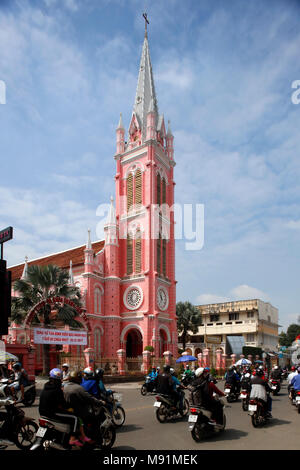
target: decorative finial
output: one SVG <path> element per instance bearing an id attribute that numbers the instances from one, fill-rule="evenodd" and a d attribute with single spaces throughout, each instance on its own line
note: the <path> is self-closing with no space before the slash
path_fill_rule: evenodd
<path id="1" fill-rule="evenodd" d="M 28 256 L 25 256 L 25 262 L 23 271 L 21 279 L 25 280 L 27 278 L 28 268 L 28 258 L 29 260 Z"/>
<path id="2" fill-rule="evenodd" d="M 69 276 L 69 283 L 70 285 L 74 285 L 74 279 L 72 265 L 72 260 L 70 260 Z"/>
<path id="3" fill-rule="evenodd" d="M 147 35 L 147 24 L 149 24 L 149 22 L 147 18 L 147 13 L 143 13 L 142 17 L 143 16 L 145 20 L 145 38 L 149 37 Z"/>
<path id="4" fill-rule="evenodd" d="M 88 238 L 87 242 L 86 249 L 91 250 L 92 246 L 91 248 L 91 235 L 90 237 L 91 233 L 91 231 L 92 230 L 88 229 Z"/>
<path id="5" fill-rule="evenodd" d="M 118 129 L 124 129 L 122 117 L 122 113 L 120 113 L 120 118 L 118 126 L 117 130 Z"/>

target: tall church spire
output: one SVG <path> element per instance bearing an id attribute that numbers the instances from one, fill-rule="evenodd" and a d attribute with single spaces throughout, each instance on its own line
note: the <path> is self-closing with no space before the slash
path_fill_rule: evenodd
<path id="1" fill-rule="evenodd" d="M 156 123 L 158 118 L 158 109 L 155 89 L 152 70 L 152 66 L 150 58 L 148 39 L 146 32 L 145 31 L 145 36 L 142 51 L 136 94 L 133 112 L 136 116 L 142 132 L 142 137 L 145 141 L 147 124 L 147 114 L 150 108 L 155 113 Z"/>

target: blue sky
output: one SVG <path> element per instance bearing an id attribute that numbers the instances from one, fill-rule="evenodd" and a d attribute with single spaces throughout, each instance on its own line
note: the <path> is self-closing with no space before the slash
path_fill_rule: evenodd
<path id="1" fill-rule="evenodd" d="M 176 241 L 177 300 L 188 300 L 196 304 L 256 297 L 268 301 L 279 309 L 279 322 L 284 329 L 300 315 L 299 295 L 300 175 L 299 140 L 300 106 L 292 103 L 292 82 L 300 79 L 300 34 L 299 29 L 300 5 L 298 1 L 236 0 L 229 1 L 165 0 L 140 1 L 134 0 L 34 0 L 28 2 L 0 0 L 0 79 L 6 84 L 6 104 L 0 104 L 0 227 L 14 226 L 14 240 L 5 244 L 4 251 L 9 266 L 23 261 L 26 254 L 30 259 L 85 243 L 87 228 L 91 227 L 93 240 L 97 240 L 96 229 L 99 219 L 96 215 L 97 205 L 109 202 L 110 195 L 114 194 L 115 154 L 115 132 L 121 111 L 126 129 L 129 125 L 135 95 L 144 28 L 142 13 L 146 8 L 150 20 L 149 42 L 159 109 L 170 121 L 175 140 L 175 201 L 181 204 L 205 204 L 205 242 L 201 251 L 186 251 L 184 241 Z"/>

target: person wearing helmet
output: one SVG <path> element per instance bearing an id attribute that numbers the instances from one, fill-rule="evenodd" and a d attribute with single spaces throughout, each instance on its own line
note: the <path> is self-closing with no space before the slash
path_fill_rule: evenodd
<path id="1" fill-rule="evenodd" d="M 70 372 L 69 369 L 69 365 L 68 363 L 64 363 L 63 365 L 62 363 L 62 374 L 63 372 L 62 381 L 62 385 L 63 387 L 68 380 Z"/>
<path id="2" fill-rule="evenodd" d="M 236 368 L 234 365 L 231 365 L 228 370 L 225 374 L 224 378 L 226 383 L 230 384 L 232 387 L 232 392 L 235 393 L 239 393 L 241 384 L 240 383 L 240 375 L 237 373 Z"/>
<path id="3" fill-rule="evenodd" d="M 62 410 L 67 408 L 66 404 L 61 386 L 62 380 L 62 372 L 59 368 L 55 368 L 50 371 L 49 376 L 49 381 L 45 383 L 45 384 L 40 396 L 39 407 L 39 412 L 41 416 L 52 418 L 54 417 L 57 411 Z"/>
<path id="4" fill-rule="evenodd" d="M 282 379 L 281 378 L 281 369 L 276 365 L 273 369 L 271 373 L 271 379 L 278 380 Z"/>
<path id="5" fill-rule="evenodd" d="M 99 398 L 100 396 L 100 392 L 98 384 L 94 374 L 94 372 L 91 367 L 88 367 L 84 369 L 83 374 L 81 385 L 86 391 L 94 396 L 94 397 Z"/>
<path id="6" fill-rule="evenodd" d="M 172 395 L 173 393 L 173 382 L 170 371 L 170 367 L 169 365 L 165 365 L 163 369 L 163 373 L 161 373 L 156 377 L 155 382 L 156 390 L 158 394 Z"/>
<path id="7" fill-rule="evenodd" d="M 293 377 L 291 381 L 291 385 L 297 393 L 297 391 L 300 391 L 300 367 L 298 367 L 297 370 L 297 372 L 294 377 Z"/>
<path id="8" fill-rule="evenodd" d="M 19 362 L 15 362 L 12 367 L 14 372 L 14 378 L 11 380 L 9 380 L 9 384 L 8 386 L 10 390 L 11 394 L 15 401 L 16 401 L 16 391 L 21 390 L 21 401 L 25 400 L 24 399 L 24 387 L 29 384 L 28 379 L 28 375 L 25 369 L 22 368 L 22 364 Z"/>
<path id="9" fill-rule="evenodd" d="M 79 428 L 81 436 L 80 437 L 80 441 L 85 442 L 92 443 L 91 439 L 86 436 L 84 432 L 83 423 L 87 424 L 92 422 L 94 418 L 93 414 L 90 412 L 90 408 L 94 406 L 99 406 L 104 404 L 104 401 L 99 400 L 89 393 L 81 386 L 82 378 L 82 372 L 74 370 L 70 371 L 69 380 L 66 384 L 63 389 L 63 395 L 69 409 L 72 409 L 74 413 L 79 419 L 80 426 Z M 70 445 L 80 445 L 80 442 L 78 440 L 75 442 L 70 441 Z"/>
<path id="10" fill-rule="evenodd" d="M 272 418 L 271 412 L 272 410 L 272 399 L 270 395 L 271 389 L 268 384 L 264 377 L 264 372 L 263 368 L 259 367 L 256 371 L 255 375 L 251 377 L 251 386 L 250 399 L 256 398 L 263 402 L 266 414 L 270 418 Z"/>
<path id="11" fill-rule="evenodd" d="M 182 389 L 187 387 L 183 386 L 176 376 L 175 374 L 175 370 L 172 368 L 170 368 L 170 372 L 173 383 L 173 392 L 172 394 L 174 398 L 175 402 L 179 404 L 179 411 L 181 412 L 183 411 L 184 397 L 185 396 L 183 391 L 182 390 Z"/>
<path id="12" fill-rule="evenodd" d="M 294 366 L 291 367 L 291 372 L 289 374 L 287 378 L 288 384 L 288 388 L 287 386 L 289 393 L 291 390 L 291 382 L 294 376 L 297 375 L 296 367 Z M 289 397 L 292 398 L 292 396 Z"/>
<path id="13" fill-rule="evenodd" d="M 215 393 L 221 397 L 225 396 L 223 392 L 217 388 L 213 381 L 210 378 L 210 368 L 206 367 L 201 367 L 196 369 L 195 374 L 195 378 L 192 382 L 188 387 L 190 391 L 190 404 L 198 406 L 202 406 L 208 410 L 212 411 L 212 418 L 219 424 L 223 424 L 223 404 L 218 400 L 214 399 L 213 394 Z"/>

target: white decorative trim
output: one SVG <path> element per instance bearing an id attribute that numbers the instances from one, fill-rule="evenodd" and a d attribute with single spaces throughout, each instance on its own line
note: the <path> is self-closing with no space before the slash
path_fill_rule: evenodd
<path id="1" fill-rule="evenodd" d="M 139 325 L 135 324 L 129 324 L 122 330 L 120 339 L 121 343 L 126 341 L 124 339 L 126 333 L 130 330 L 133 329 L 137 329 L 141 334 L 143 339 L 144 337 L 143 331 L 142 329 Z"/>
<path id="2" fill-rule="evenodd" d="M 145 281 L 145 276 L 143 275 L 141 276 L 131 276 L 131 277 L 127 279 L 123 279 L 122 278 L 121 283 L 133 282 L 134 280 L 134 282 L 141 281 Z"/>
<path id="3" fill-rule="evenodd" d="M 123 302 L 127 309 L 128 308 L 130 310 L 136 310 L 142 305 L 143 301 L 143 291 L 140 286 L 136 285 L 132 285 L 128 286 L 124 293 L 123 298 Z M 140 298 L 137 304 L 137 305 L 134 306 L 129 304 L 127 300 L 127 296 L 130 291 L 135 289 L 139 292 L 140 296 Z"/>
<path id="4" fill-rule="evenodd" d="M 159 325 L 158 330 L 158 334 L 159 336 L 159 331 L 161 330 L 165 331 L 165 332 L 167 335 L 167 340 L 170 344 L 171 340 L 171 337 L 169 329 L 166 325 Z"/>
<path id="5" fill-rule="evenodd" d="M 123 179 L 127 179 L 127 178 L 130 172 L 134 177 L 135 175 L 135 174 L 138 169 L 143 173 L 145 170 L 144 165 L 140 162 L 136 162 L 138 163 L 133 163 L 132 165 L 127 168 L 125 175 L 123 178 Z"/>

